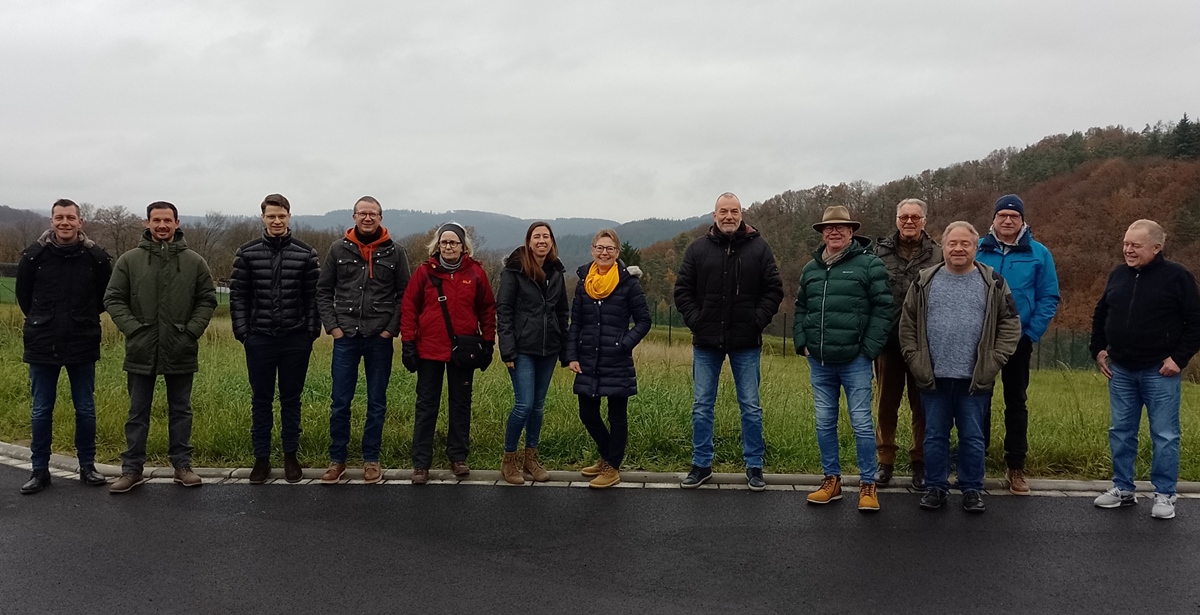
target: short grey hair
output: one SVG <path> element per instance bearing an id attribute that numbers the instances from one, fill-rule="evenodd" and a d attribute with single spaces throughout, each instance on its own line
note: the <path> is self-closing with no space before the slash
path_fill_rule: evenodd
<path id="1" fill-rule="evenodd" d="M 1129 230 L 1137 229 L 1146 232 L 1152 242 L 1160 247 L 1164 246 L 1166 237 L 1165 232 L 1161 226 L 1157 222 L 1147 219 L 1138 219 L 1129 226 Z"/>
<path id="2" fill-rule="evenodd" d="M 960 220 L 951 222 L 945 229 L 942 236 L 944 242 L 946 237 L 952 230 L 961 229 L 965 229 L 973 236 L 975 241 L 979 241 L 980 235 L 976 228 L 969 222 Z"/>
<path id="3" fill-rule="evenodd" d="M 738 202 L 739 206 L 741 205 L 740 200 L 734 193 L 730 192 L 725 192 L 720 195 L 717 198 L 714 205 L 714 211 L 717 203 L 718 205 L 721 199 L 732 198 Z"/>
<path id="4" fill-rule="evenodd" d="M 899 214 L 900 209 L 907 204 L 915 204 L 919 206 L 923 216 L 928 216 L 928 206 L 923 200 L 915 198 L 908 198 L 903 200 L 902 200 L 897 204 L 896 209 L 897 214 Z"/>

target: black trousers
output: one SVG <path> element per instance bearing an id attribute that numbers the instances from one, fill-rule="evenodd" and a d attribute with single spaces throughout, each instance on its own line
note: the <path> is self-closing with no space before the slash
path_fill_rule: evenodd
<path id="1" fill-rule="evenodd" d="M 306 333 L 284 336 L 274 336 L 252 333 L 244 341 L 249 381 L 252 393 L 251 404 L 251 439 L 256 460 L 270 457 L 274 417 L 273 410 L 277 378 L 280 406 L 282 450 L 286 453 L 297 453 L 301 432 L 301 395 L 304 388 L 312 347 L 312 338 Z"/>
<path id="2" fill-rule="evenodd" d="M 629 397 L 608 396 L 608 418 L 609 426 L 606 426 L 600 412 L 602 398 L 579 395 L 579 416 L 586 429 L 596 443 L 600 456 L 614 468 L 619 470 L 624 457 L 628 438 L 627 406 Z"/>
<path id="3" fill-rule="evenodd" d="M 1005 407 L 1004 414 L 1005 432 L 1004 445 L 1006 466 L 1011 469 L 1024 469 L 1028 448 L 1028 425 L 1027 392 L 1032 352 L 1032 341 L 1026 336 L 1022 336 L 1014 353 L 1001 371 L 1001 377 Z M 985 450 L 991 447 L 991 410 L 990 406 L 984 423 Z"/>
<path id="4" fill-rule="evenodd" d="M 440 404 L 443 372 L 446 376 L 448 399 L 448 425 L 446 455 L 450 461 L 466 461 L 469 453 L 469 442 L 472 389 L 474 370 L 461 368 L 447 362 L 419 359 L 416 387 L 416 398 L 412 452 L 413 468 L 429 469 L 432 465 L 433 441 Z"/>

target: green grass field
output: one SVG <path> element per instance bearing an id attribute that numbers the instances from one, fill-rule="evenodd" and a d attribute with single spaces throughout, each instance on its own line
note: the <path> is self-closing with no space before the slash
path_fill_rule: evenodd
<path id="1" fill-rule="evenodd" d="M 1033 372 L 1030 390 L 1030 449 L 1027 469 L 1034 477 L 1109 478 L 1107 391 L 1103 377 L 1095 372 L 1047 370 Z M 666 329 L 656 329 L 636 351 L 640 394 L 631 400 L 628 468 L 658 471 L 686 471 L 690 462 L 692 384 L 688 340 L 677 328 L 672 334 L 673 345 L 666 346 Z M 242 348 L 232 337 L 227 317 L 218 317 L 203 338 L 193 398 L 195 463 L 204 466 L 251 466 L 249 391 Z M 764 355 L 762 385 L 768 472 L 820 473 L 807 366 L 800 358 L 775 353 Z M 549 393 L 540 453 L 548 468 L 573 469 L 596 459 L 593 445 L 578 419 L 570 372 L 558 370 Z M 0 440 L 27 444 L 30 432 L 28 378 L 21 360 L 21 316 L 13 306 L 0 306 L 0 395 L 7 403 L 0 405 Z M 127 410 L 122 339 L 105 317 L 103 357 L 97 369 L 98 461 L 115 463 L 124 447 L 123 426 Z M 499 362 L 477 377 L 474 395 L 470 461 L 475 468 L 494 468 L 499 466 L 505 420 L 512 403 L 511 383 Z M 323 336 L 315 345 L 303 401 L 301 459 L 307 466 L 322 467 L 327 463 L 331 339 Z M 382 457 L 384 467 L 409 467 L 415 377 L 402 369 L 397 356 L 390 384 Z M 738 414 L 728 367 L 719 393 L 715 434 L 716 466 L 719 471 L 742 471 Z M 1182 479 L 1200 481 L 1200 451 L 1197 447 L 1200 386 L 1185 382 L 1183 393 Z M 68 455 L 72 450 L 73 418 L 65 375 L 61 380 L 53 449 Z M 152 464 L 167 465 L 166 413 L 161 381 L 154 411 L 149 450 Z M 997 420 L 988 462 L 990 476 L 1002 475 L 1003 420 Z M 842 472 L 855 472 L 854 448 L 846 413 L 842 410 Z M 366 387 L 361 380 L 355 402 L 354 441 L 361 435 Z M 435 467 L 444 467 L 445 415 L 443 411 L 435 442 Z M 1144 425 L 1138 476 L 1148 476 L 1149 442 Z M 900 441 L 904 450 L 910 439 L 902 409 Z M 355 460 L 359 444 L 352 440 L 350 458 Z M 906 467 L 905 453 L 901 452 L 899 466 Z"/>

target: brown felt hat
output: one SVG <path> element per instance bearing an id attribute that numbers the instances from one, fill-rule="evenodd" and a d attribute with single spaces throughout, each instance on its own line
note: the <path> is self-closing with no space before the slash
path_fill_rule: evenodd
<path id="1" fill-rule="evenodd" d="M 850 219 L 849 209 L 844 206 L 836 205 L 826 208 L 822 217 L 822 221 L 813 225 L 814 230 L 820 233 L 824 226 L 834 224 L 842 224 L 851 226 L 853 231 L 857 231 L 862 225 L 858 222 Z"/>

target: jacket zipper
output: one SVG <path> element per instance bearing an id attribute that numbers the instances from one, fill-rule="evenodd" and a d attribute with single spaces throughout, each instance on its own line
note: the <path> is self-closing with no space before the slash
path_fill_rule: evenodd
<path id="1" fill-rule="evenodd" d="M 1130 326 L 1132 322 L 1132 314 L 1136 297 L 1136 293 L 1140 276 L 1140 270 L 1134 273 L 1134 282 L 1129 304 L 1127 311 L 1127 318 L 1126 327 Z"/>
<path id="2" fill-rule="evenodd" d="M 820 362 L 822 366 L 826 365 L 823 359 L 824 355 L 824 344 L 825 328 L 824 323 L 826 299 L 829 276 L 829 270 L 827 267 L 825 274 L 825 278 L 822 291 L 821 314 L 821 338 L 820 345 L 821 357 Z"/>

